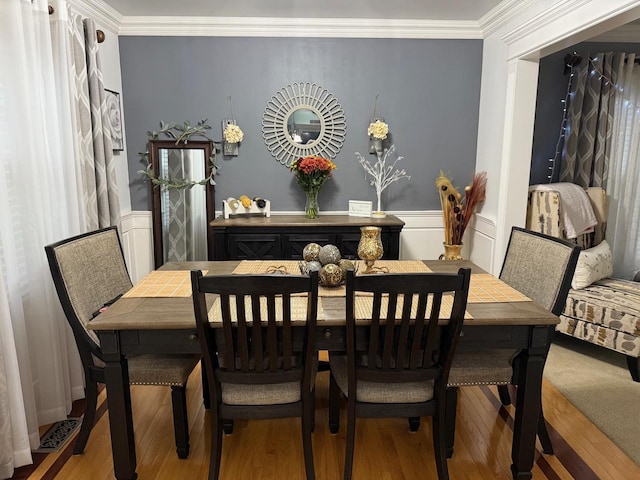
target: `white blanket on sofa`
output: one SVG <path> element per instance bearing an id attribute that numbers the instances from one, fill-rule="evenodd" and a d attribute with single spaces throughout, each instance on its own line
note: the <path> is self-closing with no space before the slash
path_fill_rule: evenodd
<path id="1" fill-rule="evenodd" d="M 561 203 L 560 209 L 567 239 L 577 238 L 580 234 L 592 232 L 597 223 L 597 220 L 591 202 L 586 192 L 581 186 L 567 182 L 558 183 L 531 185 L 529 191 L 537 190 L 558 191 Z"/>

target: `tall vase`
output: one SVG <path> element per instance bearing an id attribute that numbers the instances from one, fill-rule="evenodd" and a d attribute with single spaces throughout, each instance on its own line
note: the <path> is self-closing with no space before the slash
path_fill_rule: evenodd
<path id="1" fill-rule="evenodd" d="M 317 218 L 319 215 L 319 209 L 318 202 L 317 198 L 319 191 L 314 189 L 315 190 L 310 190 L 306 192 L 306 196 L 305 213 L 306 218 L 313 219 Z"/>
<path id="2" fill-rule="evenodd" d="M 462 244 L 449 244 L 443 243 L 445 254 L 441 254 L 439 258 L 441 260 L 462 260 L 464 259 L 461 254 Z"/>

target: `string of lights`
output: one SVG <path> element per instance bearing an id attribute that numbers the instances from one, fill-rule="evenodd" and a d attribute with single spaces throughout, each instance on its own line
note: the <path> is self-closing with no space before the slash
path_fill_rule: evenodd
<path id="1" fill-rule="evenodd" d="M 570 97 L 572 94 L 571 90 L 573 82 L 574 72 L 573 73 L 574 66 L 578 64 L 574 62 L 565 62 L 565 68 L 568 69 L 569 78 L 564 99 L 562 100 L 563 108 L 562 120 L 560 129 L 560 133 L 555 148 L 554 157 L 549 159 L 549 173 L 547 177 L 550 184 L 551 183 L 554 175 L 556 166 L 567 131 L 568 111 L 568 104 Z"/>

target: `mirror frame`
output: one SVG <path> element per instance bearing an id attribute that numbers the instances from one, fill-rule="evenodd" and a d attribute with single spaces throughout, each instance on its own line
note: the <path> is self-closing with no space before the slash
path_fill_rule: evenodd
<path id="1" fill-rule="evenodd" d="M 342 107 L 336 98 L 324 88 L 314 83 L 300 82 L 287 85 L 272 96 L 268 102 L 263 114 L 262 125 L 263 137 L 269 151 L 278 162 L 289 167 L 293 161 L 299 158 L 311 155 L 319 155 L 332 159 L 336 157 L 343 145 L 346 134 L 346 118 Z M 305 144 L 295 143 L 288 131 L 288 120 L 297 110 L 306 109 L 316 114 L 320 122 L 320 133 L 315 141 Z"/>
<path id="2" fill-rule="evenodd" d="M 174 140 L 149 140 L 148 145 L 151 166 L 155 176 L 158 177 L 159 173 L 159 150 L 164 149 L 174 149 L 204 150 L 205 174 L 206 179 L 211 173 L 211 163 L 209 160 L 214 150 L 214 145 L 213 141 L 190 141 L 176 144 Z M 162 219 L 161 210 L 161 197 L 160 195 L 161 185 L 151 183 L 152 197 L 152 214 L 154 263 L 156 269 L 165 263 L 163 253 Z M 213 232 L 211 224 L 215 217 L 215 186 L 208 181 L 205 186 L 206 207 L 207 255 L 207 260 L 212 260 L 214 257 L 214 251 Z"/>

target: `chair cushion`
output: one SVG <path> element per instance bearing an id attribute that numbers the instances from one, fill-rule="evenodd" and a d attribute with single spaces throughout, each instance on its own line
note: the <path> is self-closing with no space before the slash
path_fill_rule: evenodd
<path id="1" fill-rule="evenodd" d="M 483 385 L 494 385 L 507 384 L 511 383 L 513 373 L 512 364 L 513 358 L 517 351 L 509 349 L 494 349 L 486 351 L 457 351 L 454 355 L 452 364 L 449 375 L 448 386 Z"/>
<path id="2" fill-rule="evenodd" d="M 286 383 L 257 385 L 258 384 L 242 384 L 222 383 L 222 402 L 229 405 L 268 405 L 293 403 L 301 400 L 301 389 L 300 382 L 290 382 Z"/>
<path id="3" fill-rule="evenodd" d="M 137 385 L 159 385 L 180 386 L 185 384 L 190 374 L 200 360 L 200 355 L 162 355 L 147 354 L 128 357 L 130 384 Z"/>
<path id="4" fill-rule="evenodd" d="M 622 279 L 606 278 L 580 290 L 570 290 L 567 298 L 563 315 L 576 318 L 635 336 L 640 336 L 640 283 Z"/>
<path id="5" fill-rule="evenodd" d="M 433 398 L 433 380 L 422 382 L 398 383 L 393 384 L 373 382 L 359 381 L 357 385 L 356 399 L 360 402 L 371 403 L 419 403 L 428 401 Z M 341 391 L 346 395 L 347 393 L 347 359 L 346 355 L 330 355 L 330 369 Z"/>

